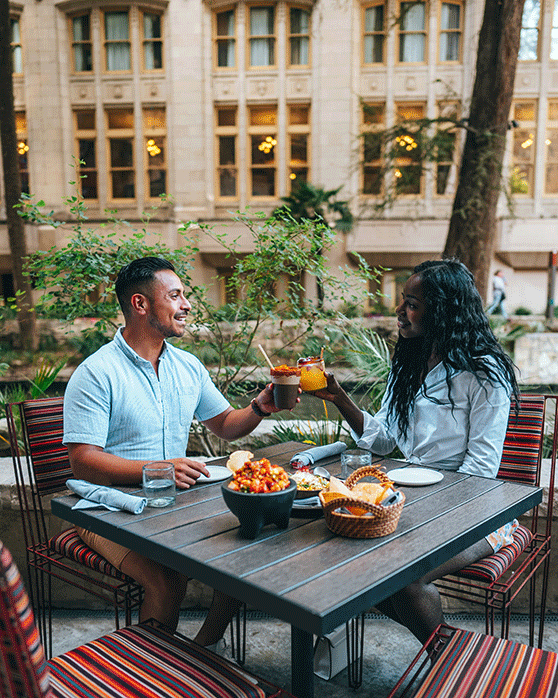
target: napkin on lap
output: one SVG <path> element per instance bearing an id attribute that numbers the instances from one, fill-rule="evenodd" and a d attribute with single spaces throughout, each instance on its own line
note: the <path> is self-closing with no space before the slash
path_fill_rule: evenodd
<path id="1" fill-rule="evenodd" d="M 82 509 L 100 507 L 104 507 L 111 511 L 125 510 L 135 514 L 141 513 L 146 505 L 147 501 L 145 497 L 140 497 L 132 495 L 110 487 L 97 485 L 84 480 L 72 479 L 66 480 L 66 486 L 72 491 L 82 497 L 71 509 Z"/>
<path id="2" fill-rule="evenodd" d="M 311 465 L 321 459 L 339 454 L 348 448 L 344 442 L 338 441 L 331 444 L 312 448 L 297 454 L 290 461 L 292 467 L 298 467 Z"/>

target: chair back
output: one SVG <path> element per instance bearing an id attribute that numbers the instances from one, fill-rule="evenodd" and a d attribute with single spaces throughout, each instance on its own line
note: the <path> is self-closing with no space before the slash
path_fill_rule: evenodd
<path id="1" fill-rule="evenodd" d="M 0 542 L 0 695 L 6 698 L 51 698 L 50 681 L 50 674 L 37 628 L 35 624 L 32 608 L 19 572 L 8 549 Z"/>
<path id="2" fill-rule="evenodd" d="M 541 457 L 543 438 L 545 406 L 545 395 L 536 395 L 522 394 L 519 401 L 518 411 L 512 401 L 501 462 L 497 477 L 503 479 L 531 485 L 538 485 L 540 478 Z"/>

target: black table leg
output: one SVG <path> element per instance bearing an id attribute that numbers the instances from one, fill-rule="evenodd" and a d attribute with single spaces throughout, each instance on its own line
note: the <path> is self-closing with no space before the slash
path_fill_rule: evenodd
<path id="1" fill-rule="evenodd" d="M 292 694 L 298 698 L 314 698 L 313 648 L 313 635 L 294 626 L 291 626 L 291 648 L 292 684 Z"/>

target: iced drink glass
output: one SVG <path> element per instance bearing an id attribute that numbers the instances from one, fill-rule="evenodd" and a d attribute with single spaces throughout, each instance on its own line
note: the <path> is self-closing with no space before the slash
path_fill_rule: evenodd
<path id="1" fill-rule="evenodd" d="M 327 387 L 327 379 L 325 375 L 325 365 L 322 357 L 309 357 L 307 358 L 299 358 L 297 364 L 301 368 L 300 386 L 302 390 L 310 392 L 322 389 Z"/>
<path id="2" fill-rule="evenodd" d="M 275 406 L 279 409 L 291 409 L 295 407 L 297 398 L 301 372 L 300 368 L 296 366 L 292 367 L 285 365 L 281 365 L 271 369 L 271 381 L 273 385 L 273 396 Z"/>

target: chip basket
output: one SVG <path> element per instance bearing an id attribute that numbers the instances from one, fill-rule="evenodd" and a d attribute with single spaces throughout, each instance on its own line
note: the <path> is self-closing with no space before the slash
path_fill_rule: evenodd
<path id="1" fill-rule="evenodd" d="M 321 491 L 319 495 L 323 510 L 325 520 L 328 527 L 332 532 L 346 537 L 357 538 L 371 538 L 384 536 L 396 530 L 403 506 L 405 502 L 405 495 L 401 492 L 402 498 L 393 505 L 384 506 L 340 496 L 336 493 Z M 375 478 L 383 485 L 391 483 L 388 475 L 374 466 L 367 466 L 358 469 L 347 478 L 345 485 L 350 489 L 362 478 L 371 476 Z M 349 506 L 354 510 L 357 506 L 363 515 L 345 513 L 341 513 L 335 510 Z M 371 512 L 374 516 L 364 515 L 367 512 Z"/>

